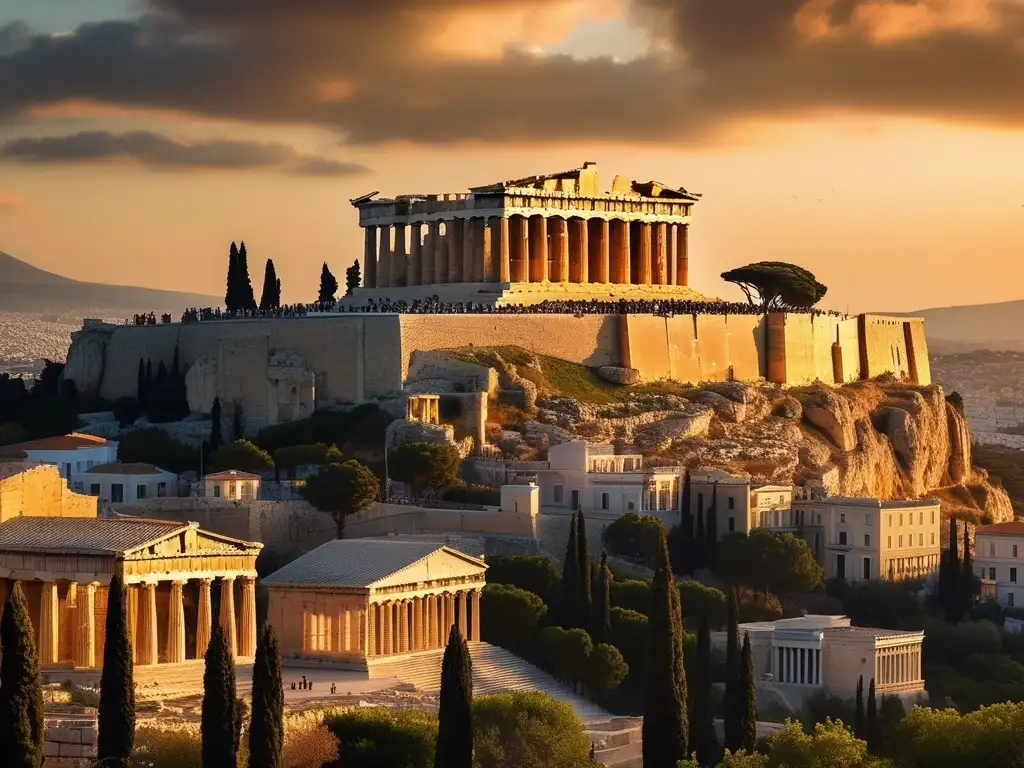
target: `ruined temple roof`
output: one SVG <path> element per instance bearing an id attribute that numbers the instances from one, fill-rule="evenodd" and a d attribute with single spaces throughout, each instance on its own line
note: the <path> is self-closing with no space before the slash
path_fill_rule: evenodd
<path id="1" fill-rule="evenodd" d="M 365 539 L 341 539 L 327 542 L 261 580 L 266 585 L 288 585 L 348 588 L 366 588 L 439 552 L 443 552 L 485 569 L 483 561 L 438 543 Z"/>
<path id="2" fill-rule="evenodd" d="M 610 194 L 599 187 L 597 164 L 593 162 L 585 162 L 582 166 L 564 171 L 496 182 L 488 185 L 470 188 L 471 193 L 480 194 L 516 189 L 534 189 L 561 192 L 570 192 L 586 196 L 604 196 Z M 635 195 L 641 197 L 697 201 L 702 195 L 690 192 L 682 187 L 676 187 L 652 180 L 647 182 L 631 181 L 617 175 L 612 185 L 611 194 Z M 563 181 L 573 182 L 567 189 L 559 183 Z M 548 182 L 556 182 L 554 189 L 550 189 Z"/>

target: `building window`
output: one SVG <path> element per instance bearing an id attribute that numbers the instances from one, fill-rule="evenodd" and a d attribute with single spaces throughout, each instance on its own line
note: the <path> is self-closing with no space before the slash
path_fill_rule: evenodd
<path id="1" fill-rule="evenodd" d="M 735 532 L 735 518 L 731 516 L 728 519 L 728 532 Z"/>
<path id="2" fill-rule="evenodd" d="M 930 536 L 930 544 L 933 545 L 935 544 L 935 534 L 933 531 Z"/>
<path id="3" fill-rule="evenodd" d="M 1015 596 L 1013 592 L 1009 592 L 1007 595 L 1007 607 L 1014 607 L 1014 598 Z"/>
<path id="4" fill-rule="evenodd" d="M 989 552 L 990 556 L 994 557 L 996 554 L 996 547 L 994 542 L 990 542 L 989 548 Z"/>
<path id="5" fill-rule="evenodd" d="M 864 534 L 864 546 L 866 547 L 870 547 L 871 545 L 870 538 L 870 534 Z"/>
<path id="6" fill-rule="evenodd" d="M 898 547 L 901 548 L 903 547 L 903 535 L 899 535 L 898 538 Z"/>
<path id="7" fill-rule="evenodd" d="M 633 501 L 628 501 L 627 504 L 627 511 L 635 511 L 635 502 Z"/>
<path id="8" fill-rule="evenodd" d="M 1012 545 L 1012 557 L 1017 559 L 1018 555 L 1018 545 Z"/>
<path id="9" fill-rule="evenodd" d="M 935 512 L 933 509 L 930 514 L 930 520 L 931 524 L 935 524 Z"/>
<path id="10" fill-rule="evenodd" d="M 785 503 L 785 499 L 784 495 L 780 494 L 779 499 L 779 503 L 781 504 Z"/>
<path id="11" fill-rule="evenodd" d="M 601 492 L 601 510 L 608 510 L 610 507 L 610 496 L 608 492 Z"/>
<path id="12" fill-rule="evenodd" d="M 80 493 L 82 493 L 83 489 L 83 483 L 80 481 L 76 481 L 74 484 L 74 488 L 75 492 Z"/>
<path id="13" fill-rule="evenodd" d="M 899 516 L 899 525 L 902 527 L 904 523 L 904 517 L 902 513 Z"/>
<path id="14" fill-rule="evenodd" d="M 846 520 L 846 514 L 844 513 L 840 513 L 840 522 L 845 524 Z"/>
<path id="15" fill-rule="evenodd" d="M 891 535 L 887 537 L 887 547 L 891 549 L 892 547 L 892 539 Z"/>
<path id="16" fill-rule="evenodd" d="M 888 523 L 889 527 L 892 527 L 893 523 L 893 515 L 891 514 L 889 515 L 888 516 Z"/>
<path id="17" fill-rule="evenodd" d="M 919 546 L 923 546 L 923 533 L 919 533 L 918 536 L 918 544 Z"/>
<path id="18" fill-rule="evenodd" d="M 838 534 L 838 542 L 841 547 L 847 545 L 847 531 L 840 531 Z"/>
<path id="19" fill-rule="evenodd" d="M 919 525 L 923 525 L 923 511 L 921 512 L 919 512 Z"/>
<path id="20" fill-rule="evenodd" d="M 115 483 L 111 485 L 111 501 L 114 503 L 122 503 L 124 500 L 124 492 L 123 485 L 119 483 Z"/>
<path id="21" fill-rule="evenodd" d="M 90 486 L 90 492 L 89 490 L 90 495 L 98 497 L 100 493 L 100 484 L 96 483 L 92 483 Z"/>
<path id="22" fill-rule="evenodd" d="M 555 504 L 563 502 L 563 485 L 553 485 L 553 500 Z"/>
<path id="23" fill-rule="evenodd" d="M 862 563 L 862 578 L 865 580 L 871 580 L 871 557 L 864 557 Z"/>
<path id="24" fill-rule="evenodd" d="M 1017 580 L 1017 568 L 1012 566 L 1009 570 L 1010 574 L 1009 581 L 1012 583 L 1016 584 Z"/>
<path id="25" fill-rule="evenodd" d="M 166 497 L 167 493 L 167 482 L 159 482 L 157 485 L 157 495 L 160 499 Z"/>
<path id="26" fill-rule="evenodd" d="M 138 484 L 136 492 L 136 498 L 141 500 L 146 498 L 147 492 L 147 488 L 145 484 Z"/>
<path id="27" fill-rule="evenodd" d="M 215 498 L 219 498 L 221 495 L 221 489 L 218 483 L 213 486 L 214 495 Z"/>
<path id="28" fill-rule="evenodd" d="M 989 579 L 995 582 L 996 578 L 996 568 L 994 567 L 990 567 L 989 570 Z"/>
<path id="29" fill-rule="evenodd" d="M 871 526 L 872 524 L 871 520 L 871 516 L 867 514 L 865 514 L 864 519 L 864 525 L 867 526 Z"/>
<path id="30" fill-rule="evenodd" d="M 730 496 L 728 498 L 728 510 L 734 510 L 735 508 L 735 501 L 734 497 Z"/>

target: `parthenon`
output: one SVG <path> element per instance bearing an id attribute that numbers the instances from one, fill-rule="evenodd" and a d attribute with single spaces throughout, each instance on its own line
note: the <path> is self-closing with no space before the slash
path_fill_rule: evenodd
<path id="1" fill-rule="evenodd" d="M 652 181 L 639 183 L 616 175 L 609 191 L 603 191 L 596 164 L 589 162 L 577 169 L 470 188 L 468 193 L 433 195 L 400 195 L 394 198 L 377 198 L 375 193 L 353 200 L 365 238 L 363 292 L 389 288 L 388 296 L 422 295 L 413 289 L 421 286 L 460 285 L 495 288 L 494 284 L 591 285 L 654 287 L 660 293 L 672 294 L 673 289 L 685 289 L 689 280 L 689 228 L 693 205 L 700 195 Z"/>

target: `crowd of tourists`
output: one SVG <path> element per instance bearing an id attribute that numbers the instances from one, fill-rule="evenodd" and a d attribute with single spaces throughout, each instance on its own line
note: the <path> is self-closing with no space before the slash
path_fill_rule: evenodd
<path id="1" fill-rule="evenodd" d="M 126 318 L 125 324 L 133 324 L 137 326 L 153 325 L 157 325 L 157 316 L 152 312 L 135 315 L 130 323 Z M 171 314 L 165 313 L 160 316 L 160 324 L 169 324 L 171 321 Z"/>
<path id="2" fill-rule="evenodd" d="M 219 308 L 188 308 L 182 313 L 181 323 L 188 323 L 204 321 L 239 319 L 276 318 L 289 318 L 306 316 L 310 311 L 317 311 L 316 305 L 298 304 L 291 304 L 267 309 L 262 309 L 227 311 Z"/>

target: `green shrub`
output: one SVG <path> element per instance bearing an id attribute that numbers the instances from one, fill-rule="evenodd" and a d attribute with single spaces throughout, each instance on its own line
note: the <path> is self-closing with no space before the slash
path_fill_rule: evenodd
<path id="1" fill-rule="evenodd" d="M 665 526 L 659 519 L 651 516 L 643 516 L 630 512 L 619 517 L 606 528 L 602 534 L 602 540 L 609 553 L 641 562 L 652 567 L 655 559 L 660 535 L 665 532 Z"/>
<path id="2" fill-rule="evenodd" d="M 339 759 L 329 765 L 333 768 L 433 768 L 437 729 L 437 714 L 431 711 L 378 708 L 353 709 L 327 718 L 326 725 L 339 741 Z"/>
<path id="3" fill-rule="evenodd" d="M 591 743 L 583 723 L 569 704 L 538 692 L 518 692 L 509 694 L 479 697 L 473 705 L 475 768 L 589 768 L 593 765 L 589 758 Z"/>
<path id="4" fill-rule="evenodd" d="M 649 641 L 648 634 L 648 617 L 644 614 L 618 607 L 613 607 L 611 611 L 612 637 L 612 645 L 619 649 L 629 667 L 629 680 L 641 680 L 646 672 Z"/>
<path id="5" fill-rule="evenodd" d="M 150 726 L 138 726 L 135 732 L 134 747 L 131 760 L 131 768 L 202 768 L 201 741 L 197 729 L 167 729 Z"/>
<path id="6" fill-rule="evenodd" d="M 502 584 L 488 584 L 483 591 L 481 602 L 482 636 L 485 641 L 514 651 L 530 650 L 536 643 L 539 630 L 548 609 L 543 600 L 537 594 L 515 587 Z"/>
<path id="7" fill-rule="evenodd" d="M 721 590 L 710 587 L 695 581 L 682 581 L 677 584 L 679 590 L 684 620 L 688 627 L 697 628 L 702 620 L 706 618 L 711 629 L 716 630 L 724 627 L 727 621 L 727 615 L 726 596 Z"/>
<path id="8" fill-rule="evenodd" d="M 509 585 L 528 591 L 540 596 L 548 606 L 550 610 L 556 607 L 560 599 L 562 577 L 560 568 L 550 558 L 529 555 L 507 556 L 496 555 L 488 558 L 486 576 L 487 582 Z"/>
<path id="9" fill-rule="evenodd" d="M 648 616 L 651 605 L 651 581 L 629 580 L 627 581 L 613 581 L 609 586 L 611 605 Z"/>

